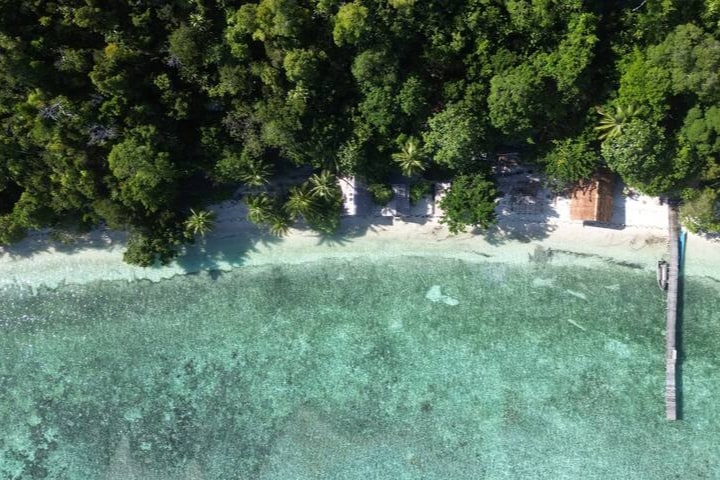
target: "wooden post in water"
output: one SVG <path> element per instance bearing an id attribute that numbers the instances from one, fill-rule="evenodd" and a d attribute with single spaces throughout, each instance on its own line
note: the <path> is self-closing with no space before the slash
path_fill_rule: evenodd
<path id="1" fill-rule="evenodd" d="M 669 272 L 667 296 L 666 343 L 666 385 L 665 389 L 666 411 L 666 420 L 673 421 L 677 419 L 676 393 L 676 367 L 677 361 L 676 338 L 676 327 L 678 308 L 678 290 L 680 257 L 679 242 L 680 229 L 678 215 L 678 205 L 672 201 L 668 208 L 669 230 Z"/>

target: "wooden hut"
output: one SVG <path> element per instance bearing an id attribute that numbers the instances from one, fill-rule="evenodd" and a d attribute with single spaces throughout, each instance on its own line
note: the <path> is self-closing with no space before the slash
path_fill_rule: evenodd
<path id="1" fill-rule="evenodd" d="M 583 184 L 574 189 L 571 194 L 570 209 L 570 214 L 571 220 L 610 223 L 613 215 L 614 178 L 611 172 L 603 171 L 597 174 L 592 181 Z"/>

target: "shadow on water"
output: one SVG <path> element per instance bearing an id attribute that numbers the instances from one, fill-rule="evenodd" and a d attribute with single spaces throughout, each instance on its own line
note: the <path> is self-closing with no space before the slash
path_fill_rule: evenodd
<path id="1" fill-rule="evenodd" d="M 679 268 L 678 283 L 678 294 L 676 324 L 676 337 L 675 341 L 677 354 L 676 375 L 676 399 L 677 419 L 682 421 L 684 412 L 683 403 L 683 366 L 685 355 L 683 345 L 684 303 L 685 284 L 684 277 L 684 262 L 685 252 L 682 252 Z"/>

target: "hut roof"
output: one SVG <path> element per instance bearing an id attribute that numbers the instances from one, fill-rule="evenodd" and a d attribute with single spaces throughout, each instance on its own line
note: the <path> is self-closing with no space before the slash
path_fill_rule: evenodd
<path id="1" fill-rule="evenodd" d="M 608 172 L 599 172 L 591 182 L 582 185 L 573 190 L 571 194 L 570 211 L 571 220 L 588 221 L 594 221 L 607 223 L 611 222 L 613 211 L 613 193 L 614 187 L 613 176 Z"/>

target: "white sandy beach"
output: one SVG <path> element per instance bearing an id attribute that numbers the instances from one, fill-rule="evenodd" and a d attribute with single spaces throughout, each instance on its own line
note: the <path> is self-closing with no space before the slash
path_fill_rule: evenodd
<path id="1" fill-rule="evenodd" d="M 329 239 L 307 230 L 293 229 L 285 238 L 277 238 L 267 234 L 245 220 L 245 208 L 243 202 L 227 201 L 214 207 L 217 217 L 215 230 L 192 246 L 172 265 L 147 268 L 135 267 L 122 263 L 125 233 L 100 230 L 92 232 L 71 245 L 62 245 L 50 240 L 46 233 L 35 232 L 17 245 L 0 250 L 0 288 L 21 284 L 33 289 L 43 286 L 53 288 L 61 284 L 84 283 L 96 280 L 158 280 L 176 275 L 207 270 L 227 270 L 242 266 L 272 263 L 300 263 L 333 258 L 381 257 L 402 255 L 421 256 L 427 255 L 478 261 L 525 263 L 540 250 L 552 249 L 552 264 L 572 263 L 601 264 L 609 259 L 653 271 L 658 260 L 667 256 L 667 207 L 653 197 L 626 198 L 616 206 L 622 222 L 604 227 L 588 226 L 569 220 L 569 200 L 562 198 L 548 198 L 546 206 L 531 214 L 510 213 L 499 204 L 499 225 L 487 234 L 450 235 L 437 216 L 426 217 L 427 206 L 419 205 L 414 211 L 420 215 L 397 218 L 374 215 L 344 217 L 340 234 Z M 689 234 L 685 267 L 686 274 L 720 278 L 720 242 Z"/>

